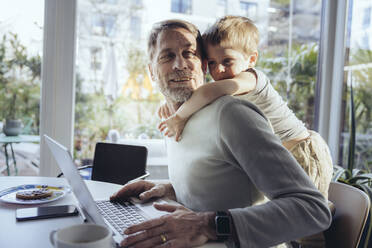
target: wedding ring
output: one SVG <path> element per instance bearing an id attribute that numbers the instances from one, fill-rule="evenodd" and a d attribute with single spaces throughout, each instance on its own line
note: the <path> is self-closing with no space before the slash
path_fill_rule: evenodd
<path id="1" fill-rule="evenodd" d="M 166 243 L 167 241 L 167 239 L 165 235 L 163 234 L 160 235 L 160 236 L 162 243 Z"/>

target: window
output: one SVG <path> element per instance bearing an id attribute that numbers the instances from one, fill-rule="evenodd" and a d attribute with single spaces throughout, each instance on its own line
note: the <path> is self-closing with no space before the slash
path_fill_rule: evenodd
<path id="1" fill-rule="evenodd" d="M 372 39 L 371 25 L 369 25 L 371 21 L 370 17 L 372 6 L 372 2 L 368 1 L 355 1 L 349 1 L 348 11 L 349 18 L 346 29 L 346 36 L 347 44 L 345 48 L 346 53 L 344 72 L 345 70 L 343 100 L 341 118 L 342 121 L 341 126 L 339 160 L 341 165 L 346 166 L 348 159 L 350 128 L 350 87 L 353 86 L 353 90 L 356 120 L 356 129 L 355 164 L 360 169 L 370 170 L 372 158 L 372 66 L 372 46 L 370 42 Z M 363 17 L 360 19 L 360 13 L 363 13 Z"/>
<path id="2" fill-rule="evenodd" d="M 365 8 L 363 11 L 363 21 L 362 28 L 364 29 L 368 29 L 371 25 L 371 19 L 372 7 L 368 7 L 370 8 Z"/>
<path id="3" fill-rule="evenodd" d="M 91 61 L 90 66 L 92 70 L 101 70 L 102 53 L 102 49 L 97 47 L 92 47 L 90 50 L 91 57 Z"/>
<path id="4" fill-rule="evenodd" d="M 130 4 L 119 4 L 113 8 L 104 1 L 96 5 L 90 0 L 79 0 L 78 2 L 77 53 L 76 81 L 74 142 L 75 146 L 74 155 L 82 164 L 93 158 L 95 143 L 110 138 L 112 133 L 119 133 L 120 139 L 137 138 L 161 139 L 160 132 L 156 129 L 157 122 L 156 111 L 163 98 L 151 81 L 147 71 L 146 42 L 143 38 L 148 30 L 143 30 L 147 26 L 142 21 L 147 19 L 144 9 L 153 10 L 148 6 L 142 6 L 146 2 L 138 0 L 124 1 Z M 147 1 L 154 5 L 157 1 Z M 153 24 L 152 18 L 150 22 L 146 24 Z"/>
<path id="5" fill-rule="evenodd" d="M 218 0 L 217 3 L 217 11 L 216 15 L 217 17 L 221 17 L 227 14 L 227 0 Z"/>
<path id="6" fill-rule="evenodd" d="M 136 7 L 140 7 L 139 8 L 143 6 L 142 0 L 131 0 L 132 2 L 132 6 Z"/>
<path id="7" fill-rule="evenodd" d="M 218 0 L 217 2 L 217 6 L 216 17 L 221 17 L 227 14 L 227 0 Z"/>
<path id="8" fill-rule="evenodd" d="M 242 15 L 247 17 L 253 20 L 256 20 L 257 14 L 257 3 L 248 2 L 242 1 L 240 1 L 240 5 L 241 13 Z"/>
<path id="9" fill-rule="evenodd" d="M 362 40 L 361 47 L 367 49 L 369 48 L 369 42 L 370 44 L 369 39 L 370 37 L 368 33 L 365 33 L 363 36 Z"/>
<path id="10" fill-rule="evenodd" d="M 2 132 L 7 120 L 21 120 L 24 127 L 20 130 L 22 134 L 33 135 L 39 135 L 40 123 L 40 110 L 41 68 L 43 48 L 44 0 L 27 1 L 29 0 L 15 0 L 2 4 L 0 11 L 0 132 Z M 14 151 L 16 155 L 17 162 L 18 174 L 22 176 L 29 175 L 36 176 L 39 169 L 34 166 L 36 161 L 32 161 L 39 156 L 39 144 L 30 143 L 28 144 L 23 143 L 13 144 L 12 151 L 8 148 L 9 156 Z M 0 170 L 0 176 L 7 175 L 7 171 L 3 165 L 5 165 L 5 155 L 2 149 L 0 153 L 0 160 L 2 164 Z M 15 175 L 14 167 L 10 165 L 10 175 Z"/>
<path id="11" fill-rule="evenodd" d="M 140 39 L 141 35 L 141 18 L 137 16 L 132 16 L 130 20 L 130 31 L 133 39 Z"/>
<path id="12" fill-rule="evenodd" d="M 288 2 L 280 1 L 271 1 L 269 6 L 263 11 L 259 13 L 260 17 L 256 22 L 260 32 L 260 43 L 259 50 L 260 56 L 257 67 L 265 72 L 270 79 L 274 87 L 288 104 L 289 108 L 294 112 L 297 117 L 304 122 L 307 128 L 314 129 L 314 110 L 315 92 L 317 72 L 317 63 L 319 44 L 321 4 L 313 4 L 318 8 L 312 8 L 311 12 L 307 12 L 307 5 L 306 1 L 296 1 L 296 8 L 304 10 L 301 12 L 292 12 Z M 302 36 L 302 30 L 304 27 L 311 36 Z M 293 21 L 302 18 L 307 18 L 307 23 Z M 293 28 L 288 29 L 292 22 Z M 318 0 L 317 3 L 322 3 Z"/>
<path id="13" fill-rule="evenodd" d="M 115 34 L 115 28 L 114 28 L 116 21 L 116 15 L 108 14 L 104 14 L 98 13 L 93 16 L 92 23 L 92 34 L 96 35 L 105 36 L 114 36 Z"/>
<path id="14" fill-rule="evenodd" d="M 297 8 L 301 8 L 304 12 L 290 14 L 290 7 L 287 1 L 211 0 L 205 1 L 177 0 L 167 1 L 172 6 L 166 13 L 160 1 L 141 1 L 142 8 L 134 7 L 136 0 L 130 0 L 127 5 L 119 4 L 110 10 L 105 4 L 88 7 L 91 0 L 79 0 L 79 4 L 86 3 L 79 10 L 79 25 L 90 24 L 89 20 L 99 13 L 117 17 L 115 23 L 112 27 L 115 37 L 108 35 L 95 35 L 89 27 L 79 26 L 78 30 L 77 79 L 75 121 L 75 155 L 77 159 L 92 159 L 95 143 L 109 138 L 115 129 L 119 133 L 121 141 L 131 139 L 139 139 L 143 142 L 151 143 L 155 140 L 161 140 L 163 136 L 157 129 L 159 120 L 155 114 L 163 98 L 158 90 L 155 82 L 152 82 L 147 72 L 146 39 L 149 30 L 154 23 L 160 20 L 176 18 L 181 14 L 189 14 L 186 19 L 200 27 L 207 27 L 213 24 L 219 15 L 210 11 L 220 9 L 220 14 L 242 15 L 242 11 L 250 18 L 257 18 L 256 23 L 259 29 L 261 39 L 259 50 L 260 56 L 257 68 L 265 72 L 271 80 L 273 86 L 293 110 L 298 118 L 304 121 L 309 128 L 313 128 L 313 115 L 314 91 L 316 83 L 320 12 L 321 0 L 313 0 L 318 4 L 307 13 L 308 4 L 298 0 Z M 299 21 L 305 14 L 307 20 L 306 24 L 295 22 L 296 17 Z M 304 28 L 303 24 L 310 35 L 304 37 L 300 33 Z M 289 23 L 293 23 L 296 28 L 289 30 Z M 101 70 L 96 70 L 98 61 L 101 65 Z M 97 21 L 96 27 L 106 26 Z M 101 51 L 90 50 L 101 47 Z M 111 73 L 106 75 L 106 71 Z M 151 150 L 149 154 L 151 160 Z"/>
<path id="15" fill-rule="evenodd" d="M 172 0 L 171 5 L 171 11 L 175 13 L 190 14 L 192 13 L 192 1 L 190 0 Z"/>

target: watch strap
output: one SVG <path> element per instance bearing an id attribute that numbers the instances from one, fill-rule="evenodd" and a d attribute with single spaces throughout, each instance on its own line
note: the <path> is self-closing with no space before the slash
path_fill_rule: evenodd
<path id="1" fill-rule="evenodd" d="M 216 216 L 229 216 L 227 212 L 223 211 L 217 211 L 216 214 Z"/>

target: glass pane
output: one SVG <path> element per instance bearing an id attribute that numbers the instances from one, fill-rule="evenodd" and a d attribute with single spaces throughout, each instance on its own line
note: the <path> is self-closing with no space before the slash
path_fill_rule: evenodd
<path id="1" fill-rule="evenodd" d="M 143 30 L 144 12 L 143 1 L 134 0 L 130 1 L 100 1 L 80 0 L 78 4 L 78 41 L 76 87 L 74 156 L 83 164 L 88 164 L 92 162 L 96 142 L 105 140 L 119 142 L 136 139 L 162 139 L 160 132 L 156 129 L 157 123 L 156 112 L 162 97 L 151 81 L 147 72 L 147 64 L 145 35 L 148 30 Z"/>
<path id="2" fill-rule="evenodd" d="M 143 1 L 139 4 L 133 4 L 137 1 L 118 0 L 116 6 L 114 1 L 107 1 L 78 0 L 78 38 L 75 128 L 75 157 L 86 163 L 92 162 L 95 143 L 104 140 L 111 141 L 119 137 L 118 142 L 136 141 L 156 150 L 149 152 L 149 159 L 166 157 L 164 149 L 158 149 L 158 141 L 162 139 L 162 135 L 156 128 L 159 121 L 156 112 L 163 98 L 150 78 L 147 71 L 147 35 L 153 23 L 167 19 L 185 19 L 197 25 L 202 32 L 222 15 L 244 15 L 255 20 L 260 32 L 259 62 L 257 67 L 266 73 L 275 87 L 300 119 L 304 121 L 310 129 L 313 124 L 314 93 L 317 69 L 318 44 L 320 29 L 320 20 L 321 0 L 302 1 L 276 0 L 253 1 L 229 0 L 227 7 L 226 1 L 215 0 L 203 1 L 179 0 L 157 1 Z M 104 25 L 101 19 L 109 16 L 116 16 L 110 25 Z M 113 31 L 101 32 L 109 27 Z M 294 8 L 290 12 L 291 2 Z"/>
<path id="3" fill-rule="evenodd" d="M 240 3 L 241 15 L 244 16 L 248 17 L 254 21 L 256 21 L 257 17 L 257 3 L 253 2 L 240 1 Z"/>
<path id="4" fill-rule="evenodd" d="M 182 13 L 181 10 L 181 0 L 172 0 L 171 5 L 171 11 L 175 13 Z"/>
<path id="5" fill-rule="evenodd" d="M 345 51 L 346 55 L 344 71 L 344 84 L 343 111 L 340 154 L 339 155 L 343 166 L 347 166 L 349 146 L 350 128 L 350 108 L 351 104 L 350 99 L 350 93 L 351 85 L 353 86 L 354 104 L 356 123 L 356 144 L 355 148 L 356 152 L 355 162 L 358 168 L 365 169 L 371 168 L 372 164 L 372 22 L 371 18 L 372 12 L 372 1 L 353 0 L 349 2 L 346 35 L 346 44 Z"/>
<path id="6" fill-rule="evenodd" d="M 172 0 L 171 5 L 171 11 L 175 13 L 191 14 L 192 8 L 192 4 L 191 0 Z"/>
<path id="7" fill-rule="evenodd" d="M 320 16 L 322 0 L 300 1 L 287 1 L 275 0 L 269 2 L 269 5 L 265 8 L 266 13 L 262 11 L 258 13 L 259 18 L 257 20 L 260 30 L 261 47 L 258 67 L 268 75 L 274 87 L 288 104 L 298 118 L 302 120 L 309 129 L 313 129 L 314 111 L 314 92 L 316 83 L 317 65 L 320 31 Z M 293 3 L 293 11 L 291 11 L 290 4 Z M 258 9 L 262 10 L 259 5 Z"/>
<path id="8" fill-rule="evenodd" d="M 226 14 L 227 12 L 227 0 L 218 0 L 217 3 L 218 1 L 217 5 L 216 16 L 222 16 Z"/>
<path id="9" fill-rule="evenodd" d="M 2 4 L 0 11 L 0 133 L 2 140 L 4 134 L 13 135 L 18 133 L 21 135 L 34 135 L 29 137 L 24 136 L 20 137 L 21 143 L 11 143 L 15 153 L 13 158 L 9 145 L 7 153 L 1 145 L 0 158 L 0 173 L 7 174 L 5 158 L 8 154 L 10 159 L 8 163 L 10 170 L 10 174 L 15 175 L 17 171 L 19 175 L 37 175 L 38 171 L 39 149 L 39 144 L 31 141 L 38 140 L 40 119 L 39 120 L 40 110 L 41 64 L 43 37 L 44 0 L 38 0 L 30 1 L 26 0 L 15 0 Z M 16 167 L 12 164 L 14 157 L 16 161 Z M 14 138 L 9 137 L 6 139 L 15 140 Z M 10 120 L 20 120 L 15 122 Z M 2 141 L 0 145 L 4 144 Z"/>

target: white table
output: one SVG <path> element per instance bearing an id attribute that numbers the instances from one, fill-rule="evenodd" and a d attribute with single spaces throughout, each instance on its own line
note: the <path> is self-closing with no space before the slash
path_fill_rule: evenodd
<path id="1" fill-rule="evenodd" d="M 28 207 L 24 205 L 17 205 L 0 202 L 0 248 L 19 248 L 23 247 L 32 248 L 52 248 L 52 246 L 49 242 L 49 233 L 53 230 L 76 224 L 83 222 L 81 216 L 66 217 L 60 218 L 37 220 L 31 221 L 17 222 L 15 216 L 15 210 L 18 208 Z M 62 178 L 36 177 L 0 177 L 0 191 L 10 187 L 25 184 L 37 184 L 60 185 L 68 185 L 66 180 Z M 100 199 L 107 198 L 122 187 L 121 185 L 88 180 L 86 182 L 89 189 L 95 199 Z M 76 199 L 72 193 L 56 201 L 41 205 L 53 205 L 76 204 Z M 209 243 L 201 247 L 206 248 L 222 248 L 227 246 L 220 243 Z"/>

